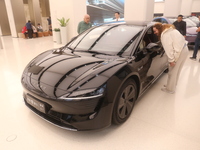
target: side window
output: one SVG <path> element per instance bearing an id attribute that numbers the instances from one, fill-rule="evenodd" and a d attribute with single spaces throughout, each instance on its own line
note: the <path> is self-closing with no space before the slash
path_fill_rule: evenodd
<path id="1" fill-rule="evenodd" d="M 154 19 L 154 22 L 162 22 L 161 18 L 156 18 L 158 19 Z"/>
<path id="2" fill-rule="evenodd" d="M 158 45 L 159 41 L 157 35 L 155 35 L 153 31 L 153 27 L 149 28 L 141 40 L 137 50 L 136 53 L 136 61 L 138 61 L 145 57 L 148 53 L 152 53 L 153 52 L 148 50 L 149 48 L 149 46 L 153 46 L 157 45 L 158 47 L 159 43 Z"/>

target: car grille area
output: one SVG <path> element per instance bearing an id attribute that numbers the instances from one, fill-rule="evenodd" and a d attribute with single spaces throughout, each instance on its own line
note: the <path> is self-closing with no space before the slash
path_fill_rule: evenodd
<path id="1" fill-rule="evenodd" d="M 76 126 L 79 122 L 83 122 L 86 121 L 86 122 L 91 120 L 91 115 L 92 117 L 95 113 L 96 115 L 95 109 L 93 112 L 85 114 L 70 114 L 62 113 L 52 110 L 52 106 L 45 102 L 39 100 L 34 97 L 29 95 L 29 94 L 24 96 L 24 100 L 27 107 L 31 109 L 32 111 L 45 120 L 61 128 L 68 129 L 66 130 L 78 131 L 79 129 L 78 130 Z"/>

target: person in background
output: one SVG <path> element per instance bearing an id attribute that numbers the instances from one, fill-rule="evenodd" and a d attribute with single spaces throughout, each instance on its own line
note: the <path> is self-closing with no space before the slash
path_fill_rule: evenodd
<path id="1" fill-rule="evenodd" d="M 37 31 L 39 32 L 43 32 L 43 29 L 41 25 L 40 24 L 39 22 L 37 25 Z"/>
<path id="2" fill-rule="evenodd" d="M 52 32 L 52 25 L 49 26 L 49 31 Z"/>
<path id="3" fill-rule="evenodd" d="M 195 60 L 196 60 L 197 55 L 200 44 L 200 16 L 198 16 L 199 20 L 199 25 L 197 27 L 199 28 L 195 31 L 197 32 L 197 36 L 195 42 L 194 50 L 192 58 L 191 56 L 190 59 Z M 200 58 L 199 61 L 200 63 Z"/>
<path id="4" fill-rule="evenodd" d="M 120 13 L 119 12 L 115 12 L 115 21 L 120 21 Z"/>
<path id="5" fill-rule="evenodd" d="M 28 32 L 26 26 L 26 24 L 22 29 L 22 34 L 23 32 L 25 39 L 27 34 L 28 36 Z"/>
<path id="6" fill-rule="evenodd" d="M 182 15 L 178 15 L 177 19 L 173 24 L 178 31 L 185 37 L 186 37 L 186 23 L 187 22 L 183 21 L 183 16 Z"/>
<path id="7" fill-rule="evenodd" d="M 84 20 L 80 22 L 79 22 L 77 30 L 78 34 L 79 34 L 92 27 L 92 24 L 90 22 L 90 17 L 87 13 L 84 17 Z"/>
<path id="8" fill-rule="evenodd" d="M 26 26 L 28 34 L 29 39 L 32 39 L 33 37 L 33 32 L 32 27 L 30 19 L 26 24 Z"/>
<path id="9" fill-rule="evenodd" d="M 161 88 L 161 90 L 167 93 L 173 94 L 175 91 L 175 90 L 181 70 L 186 59 L 188 54 L 188 50 L 187 43 L 185 39 L 179 31 L 177 31 L 173 25 L 169 24 L 156 23 L 153 27 L 154 34 L 156 34 L 159 38 L 160 39 L 166 54 L 168 58 L 169 66 L 169 70 L 168 74 L 167 85 L 164 85 L 164 88 Z"/>
<path id="10" fill-rule="evenodd" d="M 38 35 L 36 27 L 33 25 L 32 24 L 32 28 L 34 35 L 35 33 L 37 38 L 38 36 Z"/>
<path id="11" fill-rule="evenodd" d="M 50 15 L 48 19 L 47 17 L 48 25 L 49 29 L 52 23 L 51 22 L 51 17 Z"/>

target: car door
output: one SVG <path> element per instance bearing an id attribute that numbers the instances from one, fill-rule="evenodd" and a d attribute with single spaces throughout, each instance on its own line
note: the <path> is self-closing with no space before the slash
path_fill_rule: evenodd
<path id="1" fill-rule="evenodd" d="M 153 28 L 151 27 L 150 27 L 143 36 L 140 41 L 137 49 L 134 55 L 135 57 L 135 65 L 139 64 L 137 69 L 140 75 L 141 82 L 142 88 L 144 88 L 155 79 L 166 69 L 167 65 L 167 58 L 164 50 L 158 38 L 153 32 Z"/>

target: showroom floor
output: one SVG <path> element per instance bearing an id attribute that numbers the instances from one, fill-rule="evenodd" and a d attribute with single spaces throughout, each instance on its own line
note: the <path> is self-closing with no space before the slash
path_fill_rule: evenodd
<path id="1" fill-rule="evenodd" d="M 200 63 L 189 59 L 189 55 L 183 68 L 175 94 L 168 94 L 161 91 L 160 89 L 165 83 L 167 78 L 167 74 L 164 74 L 140 99 L 136 104 L 131 116 L 125 123 L 119 126 L 111 126 L 105 129 L 97 131 L 92 131 L 76 132 L 64 130 L 50 124 L 37 116 L 28 109 L 23 102 L 22 93 L 23 90 L 20 82 L 20 78 L 23 70 L 27 63 L 38 54 L 48 49 L 59 47 L 62 45 L 54 43 L 52 37 L 43 37 L 30 40 L 18 38 L 13 38 L 9 36 L 1 37 L 4 49 L 0 49 L 0 93 L 1 98 L 0 111 L 0 117 L 1 121 L 0 130 L 0 149 L 3 150 L 84 150 L 200 150 Z M 190 50 L 190 57 L 192 53 Z"/>

